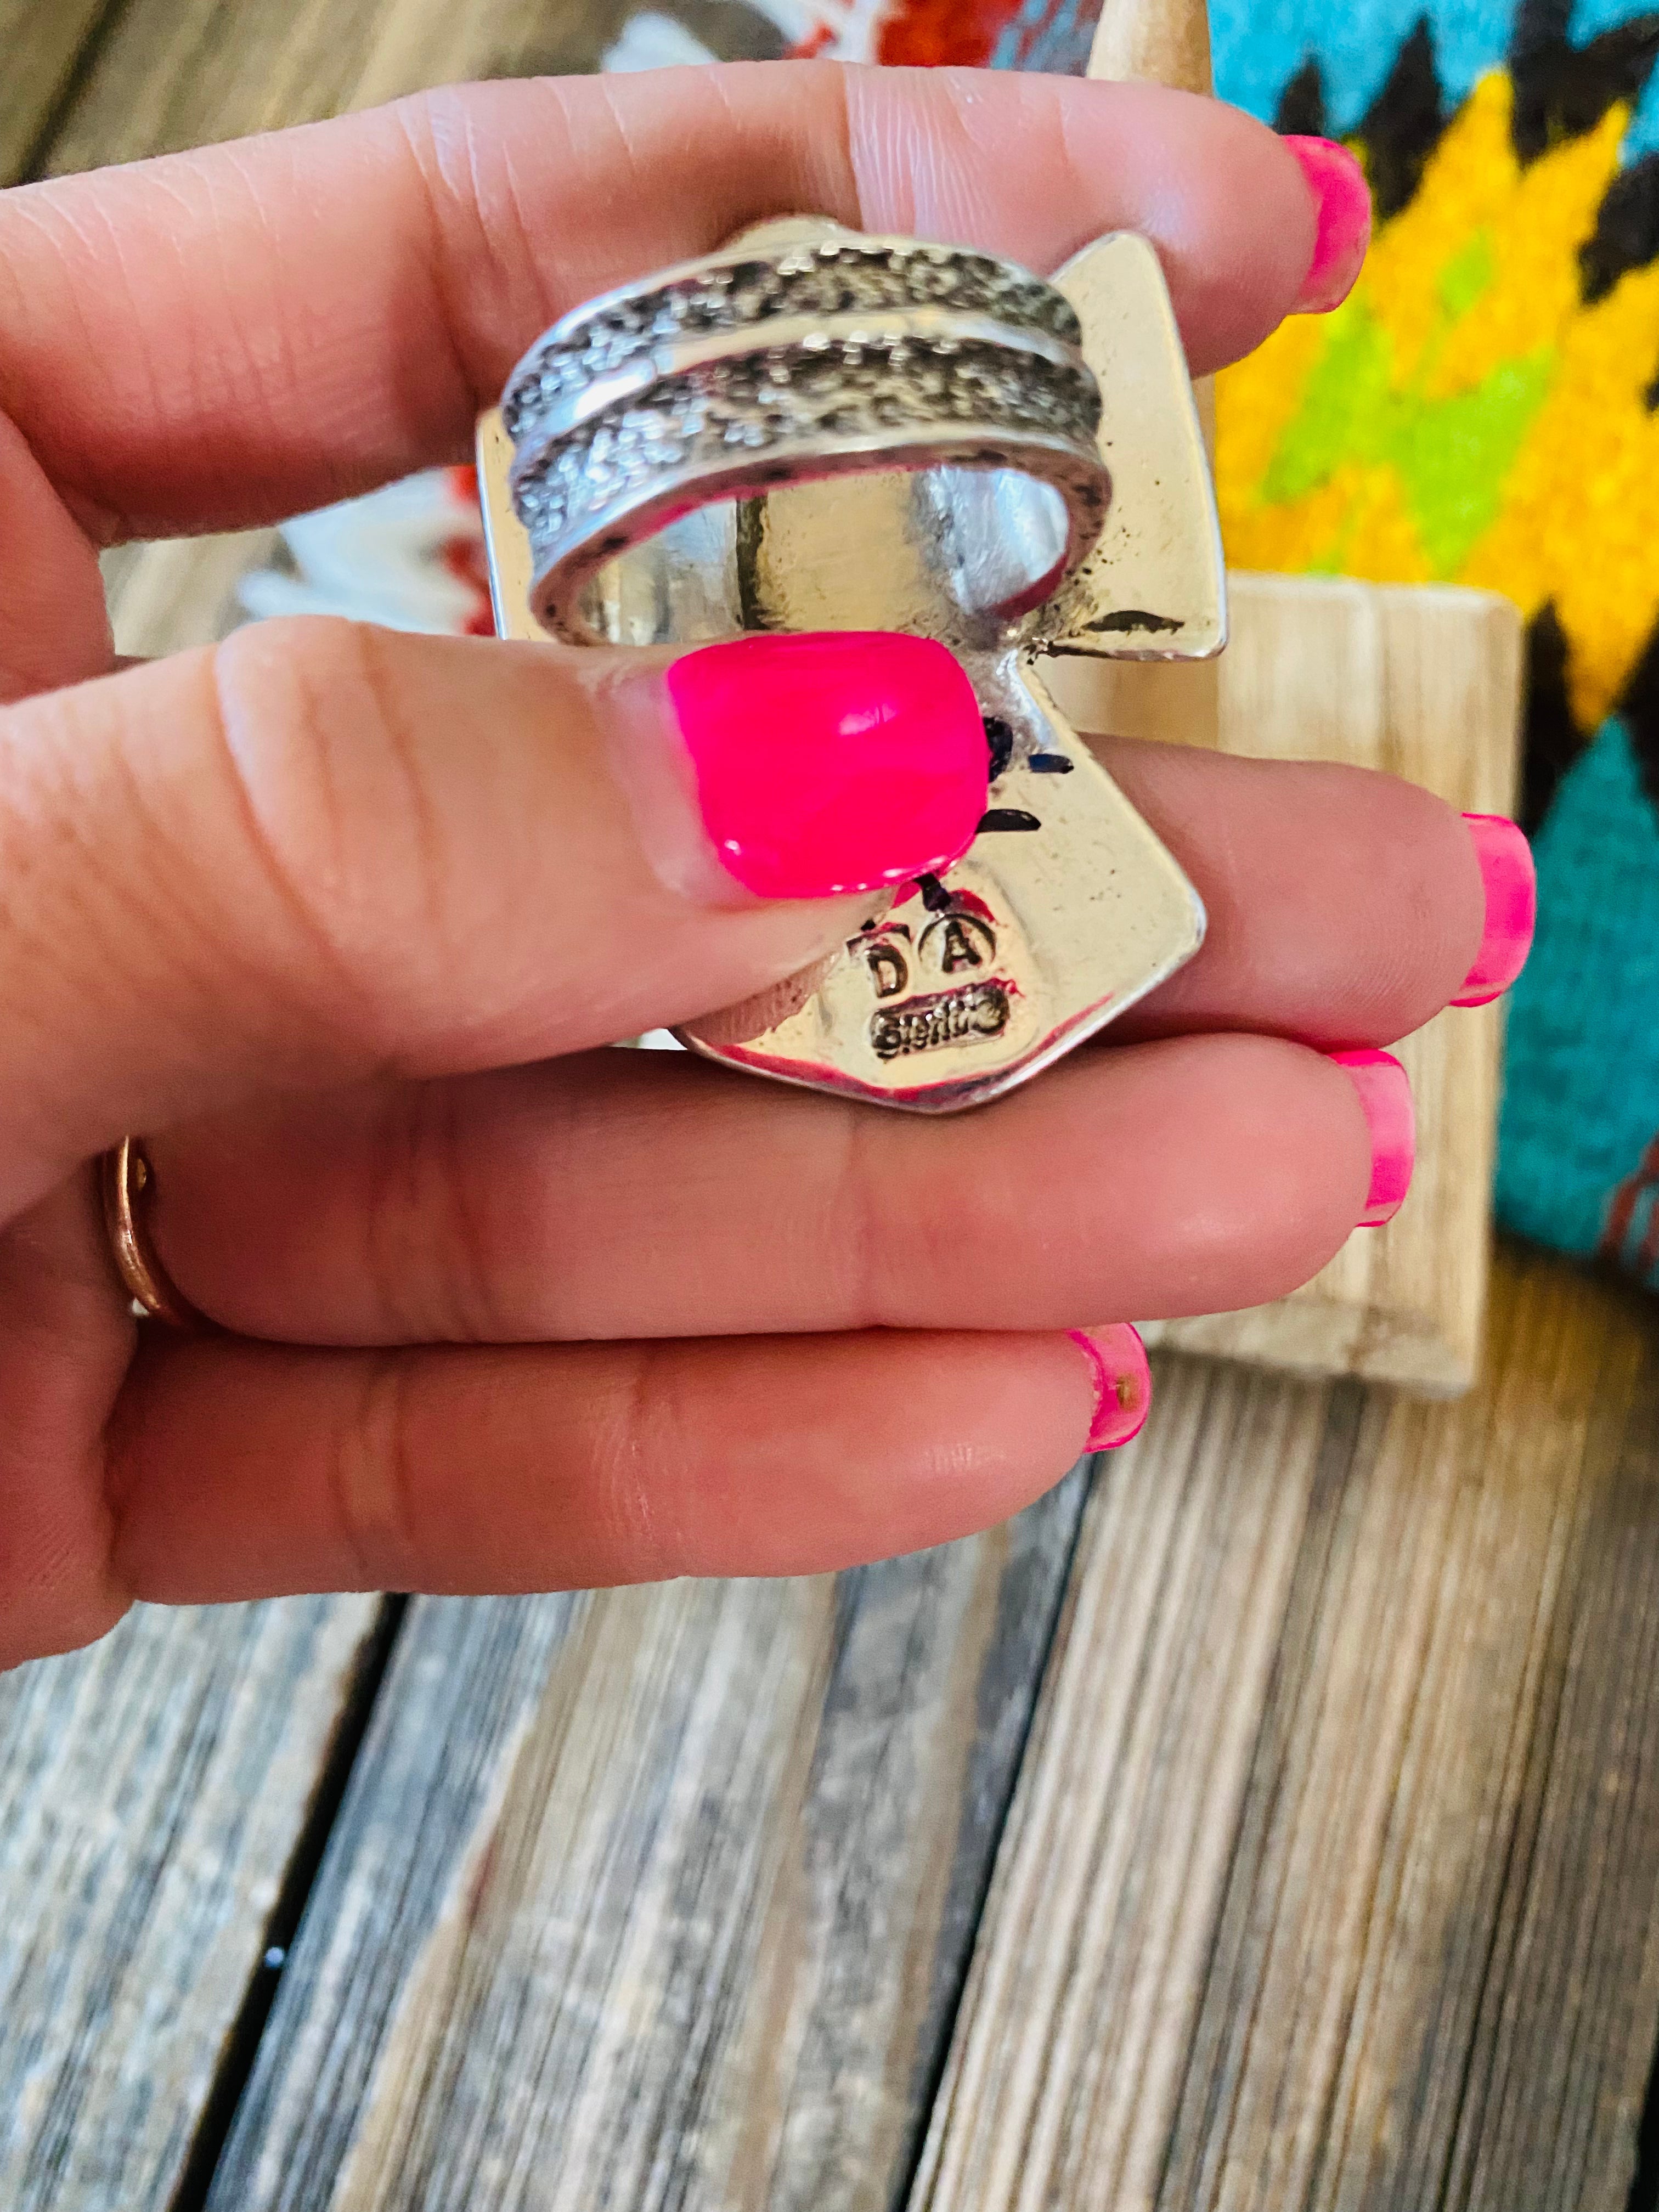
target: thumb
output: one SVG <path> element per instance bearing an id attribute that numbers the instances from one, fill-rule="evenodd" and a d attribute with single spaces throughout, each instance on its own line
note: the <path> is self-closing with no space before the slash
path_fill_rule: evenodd
<path id="1" fill-rule="evenodd" d="M 0 1218 L 9 1218 L 77 1162 L 118 1139 L 265 1089 L 338 1084 L 379 1071 L 429 1075 L 532 1060 L 685 1019 L 757 994 L 813 964 L 859 926 L 881 888 L 950 863 L 969 844 L 986 803 L 988 755 L 972 685 L 942 646 L 882 633 L 743 639 L 675 660 L 394 634 L 325 620 L 255 624 L 222 645 L 26 702 L 0 715 Z"/>

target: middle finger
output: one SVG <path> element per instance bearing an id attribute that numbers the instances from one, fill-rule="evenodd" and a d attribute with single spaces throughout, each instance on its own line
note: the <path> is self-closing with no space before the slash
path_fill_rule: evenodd
<path id="1" fill-rule="evenodd" d="M 154 1146 L 158 1251 L 182 1291 L 222 1326 L 281 1341 L 337 1345 L 657 1338 L 871 1328 L 1029 1329 L 1230 1308 L 1279 1296 L 1318 1270 L 1362 1215 L 1371 1176 L 1371 1149 L 1358 1094 L 1339 1066 L 1306 1048 L 1267 1037 L 1217 1035 L 1080 1052 L 1039 1082 L 975 1113 L 937 1123 L 784 1088 L 665 1054 L 607 1052 L 446 1083 L 367 1087 L 183 1131 Z"/>
<path id="2" fill-rule="evenodd" d="M 1467 975 L 1480 930 L 1481 877 L 1465 825 L 1430 794 L 1363 770 L 1228 759 L 1211 753 L 1115 741 L 1103 746 L 1109 768 L 1177 851 L 1206 898 L 1212 927 L 1200 957 L 1092 1050 L 1018 1096 L 960 1121 L 928 1126 L 656 1056 L 605 1054 L 454 1082 L 370 1086 L 201 1121 L 154 1141 L 161 1254 L 188 1296 L 224 1326 L 288 1340 L 353 1343 L 660 1335 L 864 1326 L 1042 1327 L 1088 1318 L 1218 1310 L 1273 1297 L 1317 1270 L 1351 1229 L 1365 1200 L 1366 1132 L 1351 1089 L 1311 1050 L 1389 1042 L 1435 1012 Z M 1134 1043 L 1172 1030 L 1278 1032 L 1285 1039 L 1199 1035 L 1176 1050 Z"/>

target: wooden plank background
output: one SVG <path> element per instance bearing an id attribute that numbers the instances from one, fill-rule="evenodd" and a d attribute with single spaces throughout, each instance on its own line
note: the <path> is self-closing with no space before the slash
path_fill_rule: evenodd
<path id="1" fill-rule="evenodd" d="M 635 2205 L 887 2207 L 904 2183 L 939 2061 L 1068 1566 L 1083 1496 L 1076 1477 L 1016 1522 L 979 1540 L 835 1578 L 693 1583 L 578 1599 L 416 1605 L 210 2203 L 213 2212 L 322 2212 L 322 2208 Z"/>
<path id="2" fill-rule="evenodd" d="M 64 2207 L 159 2212 L 172 2203 L 230 2038 L 270 1941 L 286 1877 L 380 1609 L 378 1600 L 355 1598 L 173 1613 L 142 1607 L 94 1650 L 0 1674 L 0 2203 L 14 2212 Z"/>
<path id="3" fill-rule="evenodd" d="M 1461 1402 L 1425 1406 L 1356 1385 L 1285 1386 L 1200 1362 L 1161 1372 L 1162 1426 L 1114 1461 L 1095 1493 L 914 2202 L 929 2212 L 1061 2205 L 1171 2208 L 1622 2206 L 1626 2197 L 1659 1990 L 1659 1499 L 1654 1316 L 1633 1295 L 1594 1286 L 1550 1261 L 1504 1255 L 1497 1269 L 1483 1386 Z"/>
<path id="4" fill-rule="evenodd" d="M 1623 2207 L 1659 2007 L 1659 1342 L 1650 1307 L 1546 1260 L 1508 1254 L 1496 1270 L 1484 1384 L 1459 1406 L 1415 1407 L 1352 1383 L 1303 1383 L 1160 1355 L 1158 1414 L 1140 1442 L 1009 1528 L 969 1544 L 836 1580 L 410 1607 L 314 1882 L 312 1816 L 386 1616 L 363 1599 L 137 1618 L 100 1649 L 0 1682 L 0 2203 L 40 2212 L 216 2208 L 873 2207 L 1449 2208 Z M 474 71 L 589 64 L 625 8 L 510 0 L 0 0 L 0 159 L 52 172 L 234 134 Z M 125 635 L 151 650 L 216 630 L 254 541 L 169 549 L 117 563 Z M 281 1974 L 260 1967 L 272 1922 L 309 1898 Z"/>

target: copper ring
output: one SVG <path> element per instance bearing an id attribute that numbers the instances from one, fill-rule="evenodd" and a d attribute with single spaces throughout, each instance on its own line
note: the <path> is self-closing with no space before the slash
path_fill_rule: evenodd
<path id="1" fill-rule="evenodd" d="M 103 1157 L 100 1166 L 105 1224 L 112 1254 L 122 1285 L 139 1313 L 179 1331 L 194 1333 L 204 1326 L 202 1317 L 175 1287 L 155 1253 L 145 1220 L 154 1193 L 154 1171 L 139 1140 L 130 1136 Z"/>

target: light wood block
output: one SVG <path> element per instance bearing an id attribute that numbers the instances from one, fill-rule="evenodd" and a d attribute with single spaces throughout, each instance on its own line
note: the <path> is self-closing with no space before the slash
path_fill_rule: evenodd
<path id="1" fill-rule="evenodd" d="M 1557 2206 L 1623 2212 L 1659 1999 L 1659 1766 L 1646 1752 L 1659 1723 L 1659 1346 L 1647 1307 L 1543 1258 L 1499 1260 L 1482 1388 L 1454 1405 L 1159 1355 L 1159 1418 L 1100 1470 L 909 2212 L 1278 2212 Z"/>
<path id="2" fill-rule="evenodd" d="M 1218 683 L 1220 747 L 1254 757 L 1340 761 L 1382 769 L 1431 787 L 1461 810 L 1510 812 L 1518 783 L 1522 651 L 1520 617 L 1507 599 L 1465 590 L 1235 574 L 1230 580 L 1233 638 L 1218 663 L 1183 668 L 1070 661 L 1052 664 L 1059 703 L 1083 727 L 1189 743 L 1203 729 L 1206 686 Z M 1474 1379 L 1488 1264 L 1492 1168 L 1501 1048 L 1501 1007 L 1447 1011 L 1398 1049 L 1411 1075 L 1418 1110 L 1418 1163 L 1413 1189 L 1396 1219 L 1381 1231 L 1360 1230 L 1314 1281 L 1279 1303 L 1241 1313 L 1157 1325 L 1155 1340 L 1310 1375 L 1346 1373 L 1437 1395 L 1466 1389 Z"/>
<path id="3" fill-rule="evenodd" d="M 1103 0 L 1086 72 L 1092 78 L 1121 82 L 1146 82 L 1206 94 L 1213 89 L 1206 0 L 1159 0 L 1159 4 L 1149 4 L 1149 0 Z"/>

